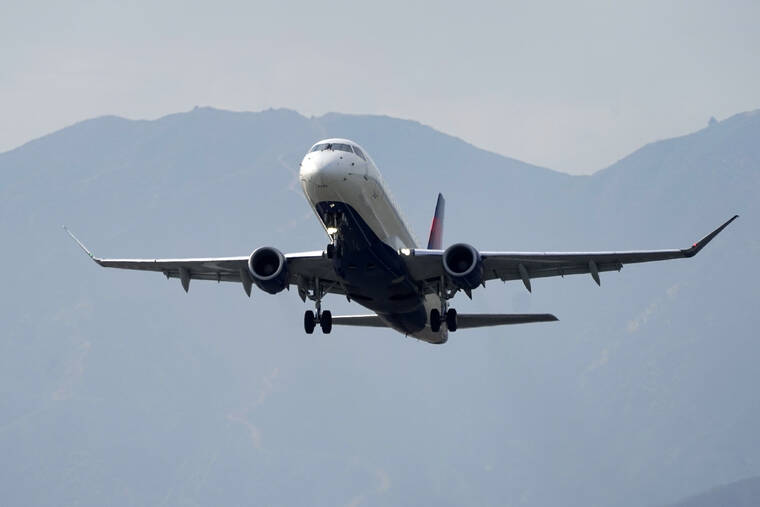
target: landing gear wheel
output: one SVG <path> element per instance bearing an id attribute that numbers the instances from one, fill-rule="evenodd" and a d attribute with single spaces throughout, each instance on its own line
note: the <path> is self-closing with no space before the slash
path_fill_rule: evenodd
<path id="1" fill-rule="evenodd" d="M 440 311 L 435 308 L 431 310 L 429 320 L 430 318 L 430 325 L 431 331 L 435 333 L 439 332 L 441 324 L 441 318 Z"/>
<path id="2" fill-rule="evenodd" d="M 316 326 L 316 321 L 315 316 L 313 311 L 309 310 L 304 313 L 304 329 L 307 334 L 312 334 Z"/>
<path id="3" fill-rule="evenodd" d="M 332 316 L 330 310 L 326 310 L 321 312 L 320 319 L 320 325 L 324 334 L 330 334 L 332 327 Z"/>
<path id="4" fill-rule="evenodd" d="M 457 313 L 455 309 L 451 308 L 446 313 L 446 324 L 449 331 L 454 332 L 457 330 Z"/>

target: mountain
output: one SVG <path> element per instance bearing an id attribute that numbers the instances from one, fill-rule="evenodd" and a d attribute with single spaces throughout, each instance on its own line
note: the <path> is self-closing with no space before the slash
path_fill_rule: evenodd
<path id="1" fill-rule="evenodd" d="M 760 477 L 752 477 L 721 486 L 715 487 L 704 493 L 698 494 L 676 503 L 670 505 L 670 507 L 707 507 L 720 506 L 743 507 L 752 507 L 756 506 L 760 497 Z"/>
<path id="2" fill-rule="evenodd" d="M 0 225 L 5 269 L 0 299 L 0 485 L 7 504 L 145 505 L 223 504 L 332 505 L 663 505 L 710 486 L 760 474 L 760 399 L 757 374 L 760 276 L 757 271 L 760 174 L 760 112 L 742 113 L 687 136 L 652 143 L 592 176 L 572 176 L 490 153 L 415 122 L 385 117 L 332 114 L 310 119 L 288 109 L 241 113 L 199 108 L 148 122 L 106 117 L 87 120 L 0 155 Z M 297 163 L 314 140 L 330 136 L 353 138 L 370 152 L 419 238 L 423 240 L 440 190 L 448 199 L 445 242 L 466 241 L 481 249 L 568 250 L 686 247 L 737 212 L 741 217 L 694 259 L 625 268 L 619 273 L 603 274 L 601 289 L 587 276 L 534 280 L 532 295 L 519 283 L 491 284 L 471 301 L 455 299 L 459 311 L 528 311 L 556 313 L 560 323 L 457 332 L 445 346 L 435 347 L 383 330 L 337 330 L 329 336 L 303 334 L 301 319 L 305 307 L 292 291 L 273 297 L 256 290 L 249 300 L 238 285 L 193 282 L 189 293 L 157 274 L 103 270 L 91 263 L 60 229 L 65 222 L 100 256 L 149 257 L 243 255 L 264 244 L 291 251 L 321 249 L 327 240 L 300 192 Z M 335 313 L 356 312 L 357 307 L 330 296 L 324 304 Z"/>

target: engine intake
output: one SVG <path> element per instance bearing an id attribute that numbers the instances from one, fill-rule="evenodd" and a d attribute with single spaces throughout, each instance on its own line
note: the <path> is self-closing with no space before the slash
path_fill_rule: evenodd
<path id="1" fill-rule="evenodd" d="M 262 290 L 271 294 L 275 294 L 280 292 L 286 288 L 288 284 L 288 275 L 287 262 L 283 254 L 275 248 L 271 247 L 261 247 L 253 251 L 248 261 L 248 270 L 255 284 Z"/>
<path id="2" fill-rule="evenodd" d="M 470 290 L 475 288 L 482 283 L 484 270 L 482 260 L 478 251 L 472 246 L 467 244 L 459 243 L 451 246 L 446 249 L 443 254 L 442 261 L 445 272 L 458 287 L 466 290 Z"/>

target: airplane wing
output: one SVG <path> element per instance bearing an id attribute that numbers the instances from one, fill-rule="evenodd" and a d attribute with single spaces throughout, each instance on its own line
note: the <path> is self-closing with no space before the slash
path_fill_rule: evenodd
<path id="1" fill-rule="evenodd" d="M 484 272 L 483 281 L 498 279 L 503 281 L 512 280 L 522 280 L 527 289 L 531 290 L 530 279 L 536 278 L 577 274 L 591 274 L 596 283 L 600 284 L 599 272 L 608 271 L 619 271 L 624 264 L 658 261 L 672 259 L 693 257 L 720 232 L 739 216 L 735 215 L 715 230 L 690 247 L 683 249 L 629 251 L 611 252 L 495 252 L 487 251 L 479 252 L 482 260 Z M 411 275 L 415 280 L 428 283 L 428 290 L 434 290 L 433 285 L 446 275 L 442 263 L 443 250 L 416 249 L 407 251 L 403 257 Z"/>
<path id="2" fill-rule="evenodd" d="M 110 259 L 97 257 L 65 227 L 66 231 L 89 257 L 100 266 L 113 268 L 160 272 L 168 278 L 178 278 L 187 293 L 191 279 L 231 282 L 241 283 L 247 295 L 251 294 L 252 280 L 248 272 L 248 262 L 249 256 L 208 258 L 152 259 Z M 301 298 L 305 298 L 300 289 L 310 288 L 315 278 L 319 278 L 325 292 L 340 294 L 344 294 L 343 288 L 336 278 L 331 261 L 325 257 L 322 251 L 284 254 L 288 264 L 289 285 L 298 285 Z"/>

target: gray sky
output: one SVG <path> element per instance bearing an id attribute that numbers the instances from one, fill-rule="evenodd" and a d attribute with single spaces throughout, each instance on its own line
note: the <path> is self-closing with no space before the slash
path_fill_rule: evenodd
<path id="1" fill-rule="evenodd" d="M 614 2 L 372 2 L 369 6 L 356 2 L 130 2 L 3 2 L 0 26 L 0 152 L 85 118 L 106 114 L 149 119 L 203 105 L 235 110 L 257 110 L 285 106 L 311 116 L 329 111 L 384 114 L 417 120 L 495 152 L 567 172 L 588 173 L 604 167 L 649 141 L 688 133 L 705 125 L 712 114 L 719 119 L 760 106 L 760 1 L 716 2 Z"/>

